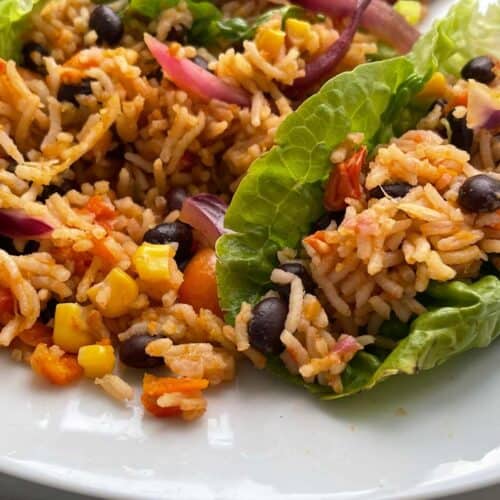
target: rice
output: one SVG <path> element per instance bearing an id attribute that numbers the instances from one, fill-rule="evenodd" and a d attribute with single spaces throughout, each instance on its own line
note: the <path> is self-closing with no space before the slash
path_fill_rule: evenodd
<path id="1" fill-rule="evenodd" d="M 381 183 L 403 181 L 416 185 L 405 197 L 394 199 L 387 197 L 350 204 L 341 226 L 326 229 L 304 239 L 304 246 L 311 259 L 312 274 L 334 311 L 334 317 L 355 334 L 368 326 L 373 334 L 375 324 L 380 322 L 380 318 L 389 319 L 392 313 L 402 321 L 407 322 L 413 314 L 421 314 L 425 309 L 416 298 L 417 293 L 424 291 L 431 280 L 443 281 L 470 276 L 471 270 L 477 269 L 481 262 L 487 260 L 487 253 L 495 253 L 500 247 L 498 238 L 487 238 L 485 234 L 500 222 L 499 214 L 476 217 L 462 211 L 456 200 L 456 182 L 478 173 L 470 164 L 468 154 L 449 144 L 432 131 L 418 130 L 408 132 L 385 147 L 380 148 L 368 169 L 365 184 L 367 189 L 372 189 Z"/>
<path id="2" fill-rule="evenodd" d="M 0 249 L 0 291 L 14 303 L 7 319 L 1 317 L 0 344 L 17 348 L 23 334 L 54 329 L 55 320 L 42 318 L 55 301 L 74 305 L 95 343 L 108 346 L 114 341 L 134 343 L 148 337 L 145 354 L 163 359 L 164 368 L 173 378 L 155 379 L 146 374 L 142 399 L 148 411 L 159 416 L 178 414 L 189 420 L 202 416 L 207 406 L 201 390 L 235 379 L 237 358 L 246 357 L 258 368 L 265 368 L 266 357 L 251 346 L 249 331 L 252 314 L 251 303 L 243 303 L 233 327 L 222 320 L 220 311 L 186 303 L 184 264 L 169 254 L 148 277 L 136 256 L 144 247 L 145 232 L 163 223 L 176 224 L 182 217 L 181 206 L 170 198 L 176 187 L 190 195 L 209 192 L 228 202 L 254 160 L 273 147 L 277 129 L 298 103 L 288 99 L 285 87 L 304 75 L 307 62 L 324 53 L 339 37 L 344 24 L 316 16 L 298 23 L 277 13 L 269 17 L 242 46 L 214 50 L 178 42 L 195 21 L 184 0 L 149 22 L 132 18 L 118 47 L 102 46 L 89 22 L 95 4 L 89 0 L 50 0 L 31 15 L 32 28 L 23 41 L 39 43 L 49 55 L 34 54 L 39 74 L 8 60 L 0 71 L 0 208 L 22 210 L 27 216 L 41 219 L 53 228 L 31 252 L 27 241 L 12 240 L 12 255 Z M 500 155 L 498 139 L 485 133 L 476 134 L 472 159 L 465 153 L 452 148 L 431 131 L 409 133 L 379 151 L 366 177 L 366 188 L 395 179 L 422 185 L 403 200 L 350 200 L 343 225 L 331 224 L 328 229 L 305 242 L 306 254 L 284 248 L 278 256 L 281 263 L 294 262 L 306 266 L 319 286 L 317 296 L 307 292 L 299 276 L 275 268 L 270 279 L 276 284 L 289 287 L 288 310 L 281 338 L 284 348 L 281 359 L 292 372 L 341 392 L 343 371 L 356 352 L 373 342 L 371 335 L 392 312 L 402 319 L 425 310 L 415 297 L 431 280 L 466 275 L 488 252 L 498 250 L 497 216 L 472 218 L 456 208 L 456 181 L 471 176 L 478 164 L 494 171 Z M 172 54 L 199 63 L 201 56 L 214 76 L 249 93 L 251 105 L 243 107 L 213 99 L 207 102 L 163 77 L 143 40 L 144 29 L 167 44 Z M 81 376 L 76 350 L 40 342 L 33 352 L 32 368 L 54 383 L 63 385 Z M 359 31 L 336 71 L 351 70 L 377 51 L 377 39 Z M 222 2 L 223 16 L 253 19 L 283 1 Z M 94 381 L 116 400 L 132 399 L 133 389 L 117 375 L 109 373 Z M 332 163 L 344 161 L 364 140 L 363 134 L 353 133 L 331 154 Z M 64 92 L 83 83 L 86 89 L 69 99 Z M 430 129 L 440 121 L 436 111 L 427 121 Z M 182 245 L 170 244 L 168 251 L 180 255 Z M 118 287 L 111 282 L 112 272 L 122 280 Z M 195 231 L 196 245 L 204 244 Z M 110 4 L 111 9 L 120 9 L 119 2 Z"/>
<path id="3" fill-rule="evenodd" d="M 134 390 L 130 385 L 117 375 L 108 374 L 103 377 L 95 379 L 95 384 L 102 387 L 103 390 L 113 398 L 119 401 L 128 401 L 133 399 L 134 395 Z"/>

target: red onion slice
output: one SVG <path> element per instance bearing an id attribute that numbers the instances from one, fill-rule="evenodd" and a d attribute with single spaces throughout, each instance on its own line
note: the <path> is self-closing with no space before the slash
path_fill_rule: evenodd
<path id="1" fill-rule="evenodd" d="M 367 8 L 372 0 L 361 0 L 354 12 L 349 26 L 343 31 L 339 37 L 324 53 L 307 63 L 305 70 L 305 76 L 294 81 L 292 86 L 285 92 L 292 97 L 302 97 L 307 90 L 321 83 L 331 75 L 335 68 L 347 53 L 358 28 L 360 24 L 363 13 Z"/>
<path id="2" fill-rule="evenodd" d="M 216 76 L 188 59 L 182 58 L 180 59 L 170 54 L 168 47 L 160 42 L 149 34 L 144 34 L 144 41 L 154 57 L 160 65 L 168 78 L 173 82 L 181 89 L 193 94 L 206 101 L 213 99 L 235 104 L 245 107 L 250 106 L 250 97 L 245 91 L 228 84 Z"/>
<path id="3" fill-rule="evenodd" d="M 184 201 L 180 215 L 180 220 L 185 223 L 190 225 L 201 233 L 207 241 L 208 244 L 214 247 L 217 240 L 221 235 L 227 232 L 224 227 L 224 219 L 227 209 L 227 205 L 216 196 L 209 194 L 200 194 L 188 198 Z"/>
<path id="4" fill-rule="evenodd" d="M 480 83 L 473 80 L 469 80 L 468 85 L 467 125 L 470 129 L 485 129 L 492 130 L 500 127 L 500 91 L 491 88 L 486 85 Z"/>
<path id="5" fill-rule="evenodd" d="M 25 239 L 46 237 L 54 229 L 51 225 L 40 219 L 29 216 L 21 210 L 13 209 L 0 209 L 0 234 L 12 238 L 21 238 Z"/>
<path id="6" fill-rule="evenodd" d="M 405 18 L 394 10 L 392 6 L 382 0 L 372 0 L 372 2 L 363 14 L 361 20 L 361 26 L 381 40 L 388 43 L 401 53 L 407 53 L 419 37 L 419 32 L 407 22 Z M 357 5 L 356 0 L 295 0 L 295 3 L 307 9 L 329 15 L 335 18 L 341 18 L 352 16 L 355 12 Z"/>
<path id="7" fill-rule="evenodd" d="M 332 350 L 332 351 L 341 355 L 353 354 L 362 349 L 362 346 L 358 343 L 356 339 L 350 335 L 344 334 L 340 336 Z"/>

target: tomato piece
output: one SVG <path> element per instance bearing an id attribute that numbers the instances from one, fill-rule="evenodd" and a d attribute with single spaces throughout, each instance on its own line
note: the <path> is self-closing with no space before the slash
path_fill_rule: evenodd
<path id="1" fill-rule="evenodd" d="M 53 342 L 53 332 L 51 328 L 40 322 L 37 322 L 30 328 L 20 332 L 18 336 L 23 343 L 29 346 L 35 347 L 39 344 L 44 344 L 51 345 Z"/>
<path id="2" fill-rule="evenodd" d="M 9 313 L 14 313 L 14 298 L 10 289 L 6 288 L 0 288 L 0 312 Z"/>
<path id="3" fill-rule="evenodd" d="M 12 317 L 14 313 L 14 298 L 12 292 L 7 288 L 0 288 L 0 324 L 6 324 Z"/>
<path id="4" fill-rule="evenodd" d="M 179 302 L 191 305 L 197 312 L 201 309 L 208 309 L 218 316 L 222 317 L 222 312 L 219 305 L 217 292 L 216 271 L 216 255 L 214 251 L 208 247 L 197 252 L 193 258 L 191 259 L 184 272 L 184 280 L 179 290 Z"/>
<path id="5" fill-rule="evenodd" d="M 51 383 L 55 385 L 63 386 L 72 383 L 83 376 L 83 370 L 79 365 L 75 356 L 67 354 L 59 355 L 55 352 L 49 349 L 47 344 L 38 344 L 30 359 L 30 363 L 33 370 Z"/>
<path id="6" fill-rule="evenodd" d="M 360 173 L 367 156 L 367 147 L 362 147 L 348 159 L 332 169 L 326 187 L 324 197 L 324 205 L 327 210 L 336 211 L 343 210 L 346 206 L 345 198 L 351 198 L 360 199 L 362 192 L 360 181 Z"/>

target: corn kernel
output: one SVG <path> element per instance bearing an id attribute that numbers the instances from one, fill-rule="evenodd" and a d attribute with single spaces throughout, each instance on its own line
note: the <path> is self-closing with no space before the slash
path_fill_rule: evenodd
<path id="1" fill-rule="evenodd" d="M 63 303 L 57 305 L 55 312 L 53 337 L 54 343 L 67 352 L 73 353 L 77 353 L 80 347 L 93 343 L 94 339 L 90 332 L 86 321 L 83 307 L 75 303 Z"/>
<path id="2" fill-rule="evenodd" d="M 97 307 L 104 317 L 111 318 L 115 318 L 127 313 L 131 304 L 137 299 L 139 292 L 138 286 L 134 279 L 121 269 L 116 267 L 109 272 L 104 281 L 92 287 L 88 290 L 87 295 L 93 304 Z M 100 291 L 105 291 L 105 288 L 108 288 L 108 295 L 104 302 L 100 301 L 98 295 Z"/>
<path id="3" fill-rule="evenodd" d="M 286 19 L 286 29 L 287 33 L 290 37 L 295 38 L 303 39 L 309 36 L 311 32 L 311 26 L 308 22 L 293 18 Z"/>
<path id="4" fill-rule="evenodd" d="M 418 97 L 427 98 L 437 98 L 442 97 L 446 95 L 448 90 L 448 85 L 446 79 L 442 73 L 436 71 L 418 95 Z"/>
<path id="5" fill-rule="evenodd" d="M 171 245 L 160 245 L 147 243 L 143 243 L 135 252 L 132 259 L 137 272 L 142 280 L 152 282 L 161 282 L 169 279 L 170 275 L 170 270 L 169 266 L 170 260 L 176 253 Z"/>
<path id="6" fill-rule="evenodd" d="M 394 6 L 394 10 L 403 16 L 407 21 L 410 25 L 414 25 L 418 24 L 422 17 L 423 12 L 423 8 L 422 4 L 418 1 L 414 0 L 398 0 Z"/>
<path id="7" fill-rule="evenodd" d="M 259 50 L 267 53 L 271 59 L 276 59 L 280 53 L 285 41 L 285 34 L 283 31 L 264 27 L 258 31 L 255 42 Z"/>
<path id="8" fill-rule="evenodd" d="M 113 347 L 110 345 L 101 345 L 95 344 L 81 347 L 78 352 L 78 364 L 83 368 L 85 376 L 89 378 L 100 378 L 112 372 L 115 365 L 115 356 Z"/>

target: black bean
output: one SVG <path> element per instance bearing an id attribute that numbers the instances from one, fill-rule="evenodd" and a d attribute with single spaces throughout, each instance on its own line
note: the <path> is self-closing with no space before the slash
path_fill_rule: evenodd
<path id="1" fill-rule="evenodd" d="M 289 262 L 291 263 L 286 263 L 279 266 L 279 270 L 280 269 L 286 272 L 291 273 L 297 276 L 301 279 L 304 289 L 308 293 L 313 293 L 316 287 L 315 283 L 306 269 L 301 263 Z M 277 285 L 276 289 L 281 296 L 286 300 L 288 300 L 290 293 L 290 285 Z"/>
<path id="2" fill-rule="evenodd" d="M 463 78 L 467 80 L 472 79 L 482 83 L 487 84 L 491 83 L 495 78 L 494 65 L 494 61 L 490 57 L 484 56 L 480 56 L 472 59 L 462 68 L 461 74 Z"/>
<path id="3" fill-rule="evenodd" d="M 147 231 L 144 236 L 143 241 L 154 244 L 165 244 L 175 242 L 179 243 L 175 258 L 177 262 L 181 262 L 190 256 L 191 254 L 193 240 L 192 229 L 189 225 L 188 225 L 178 221 L 171 223 L 163 223 Z"/>
<path id="4" fill-rule="evenodd" d="M 202 57 L 198 55 L 196 55 L 192 60 L 195 64 L 208 71 L 209 71 L 208 62 L 207 60 Z"/>
<path id="5" fill-rule="evenodd" d="M 123 35 L 124 29 L 123 22 L 116 12 L 109 7 L 104 5 L 100 5 L 92 11 L 89 21 L 89 28 L 97 32 L 99 42 L 108 44 L 112 46 L 118 44 Z"/>
<path id="6" fill-rule="evenodd" d="M 284 347 L 280 339 L 281 332 L 283 331 L 288 311 L 287 303 L 282 298 L 271 297 L 261 301 L 252 309 L 252 318 L 248 327 L 250 345 L 264 354 L 269 354 L 278 355 L 283 351 Z"/>
<path id="7" fill-rule="evenodd" d="M 345 214 L 345 210 L 341 210 L 343 211 L 327 212 L 321 216 L 318 220 L 313 223 L 312 230 L 314 232 L 323 230 L 327 228 L 331 223 L 333 221 L 337 222 L 337 226 L 341 224 L 344 218 Z"/>
<path id="8" fill-rule="evenodd" d="M 47 198 L 48 198 L 52 195 L 57 193 L 61 195 L 66 194 L 70 190 L 75 188 L 75 182 L 68 179 L 66 179 L 59 185 L 51 184 L 44 187 L 37 199 L 39 201 L 45 202 Z"/>
<path id="9" fill-rule="evenodd" d="M 4 250 L 6 252 L 11 255 L 19 255 L 18 251 L 15 247 L 12 239 L 6 236 L 0 235 L 0 249 Z"/>
<path id="10" fill-rule="evenodd" d="M 161 82 L 163 78 L 163 71 L 161 67 L 159 65 L 156 69 L 148 73 L 147 76 L 148 79 L 154 79 L 158 81 L 159 82 Z"/>
<path id="11" fill-rule="evenodd" d="M 73 103 L 75 106 L 79 106 L 77 98 L 78 95 L 92 95 L 92 91 L 91 84 L 92 80 L 88 78 L 83 78 L 79 83 L 75 84 L 62 84 L 59 89 L 57 96 L 59 101 L 65 101 Z"/>
<path id="12" fill-rule="evenodd" d="M 182 207 L 184 201 L 187 197 L 187 193 L 185 189 L 181 187 L 177 187 L 170 190 L 167 195 L 167 202 L 169 210 L 180 210 Z"/>
<path id="13" fill-rule="evenodd" d="M 469 178 L 463 183 L 459 190 L 458 201 L 459 206 L 465 210 L 472 212 L 493 212 L 500 208 L 500 182 L 492 177 L 484 174 L 480 174 Z"/>
<path id="14" fill-rule="evenodd" d="M 124 163 L 124 156 L 126 152 L 126 148 L 124 144 L 122 143 L 117 143 L 113 149 L 106 153 L 106 158 L 112 161 L 120 162 Z"/>
<path id="15" fill-rule="evenodd" d="M 42 58 L 49 55 L 48 50 L 44 47 L 33 41 L 28 41 L 22 48 L 23 66 L 32 71 L 44 75 L 47 73 Z"/>
<path id="16" fill-rule="evenodd" d="M 466 120 L 465 116 L 461 118 L 456 118 L 452 112 L 447 115 L 447 120 L 450 126 L 451 133 L 450 142 L 458 148 L 468 152 L 470 152 L 472 147 L 473 141 L 473 131 L 467 127 Z"/>
<path id="17" fill-rule="evenodd" d="M 0 248 L 6 252 L 11 255 L 17 256 L 22 255 L 28 255 L 37 252 L 39 248 L 40 244 L 37 240 L 28 240 L 25 244 L 24 248 L 20 252 L 14 245 L 13 239 L 7 236 L 0 235 Z"/>
<path id="18" fill-rule="evenodd" d="M 148 369 L 160 366 L 163 364 L 163 359 L 159 357 L 153 357 L 148 355 L 145 350 L 148 344 L 159 337 L 152 336 L 145 334 L 141 334 L 130 337 L 119 345 L 119 356 L 122 363 L 130 367 L 142 369 Z"/>
<path id="19" fill-rule="evenodd" d="M 387 196 L 393 198 L 400 198 L 406 196 L 413 186 L 407 183 L 403 182 L 393 183 L 381 185 L 374 188 L 369 191 L 369 197 L 372 198 L 381 199 Z"/>
<path id="20" fill-rule="evenodd" d="M 55 299 L 50 299 L 46 304 L 43 310 L 41 311 L 39 319 L 44 323 L 46 324 L 48 323 L 54 318 L 55 312 L 56 307 L 59 302 Z"/>
<path id="21" fill-rule="evenodd" d="M 177 42 L 181 44 L 182 45 L 186 45 L 188 36 L 188 32 L 187 28 L 179 27 L 174 27 L 174 28 L 170 30 L 167 36 L 166 41 L 173 42 Z"/>
<path id="22" fill-rule="evenodd" d="M 41 243 L 35 240 L 28 240 L 25 245 L 22 251 L 23 256 L 24 255 L 28 255 L 34 253 L 38 251 Z"/>

